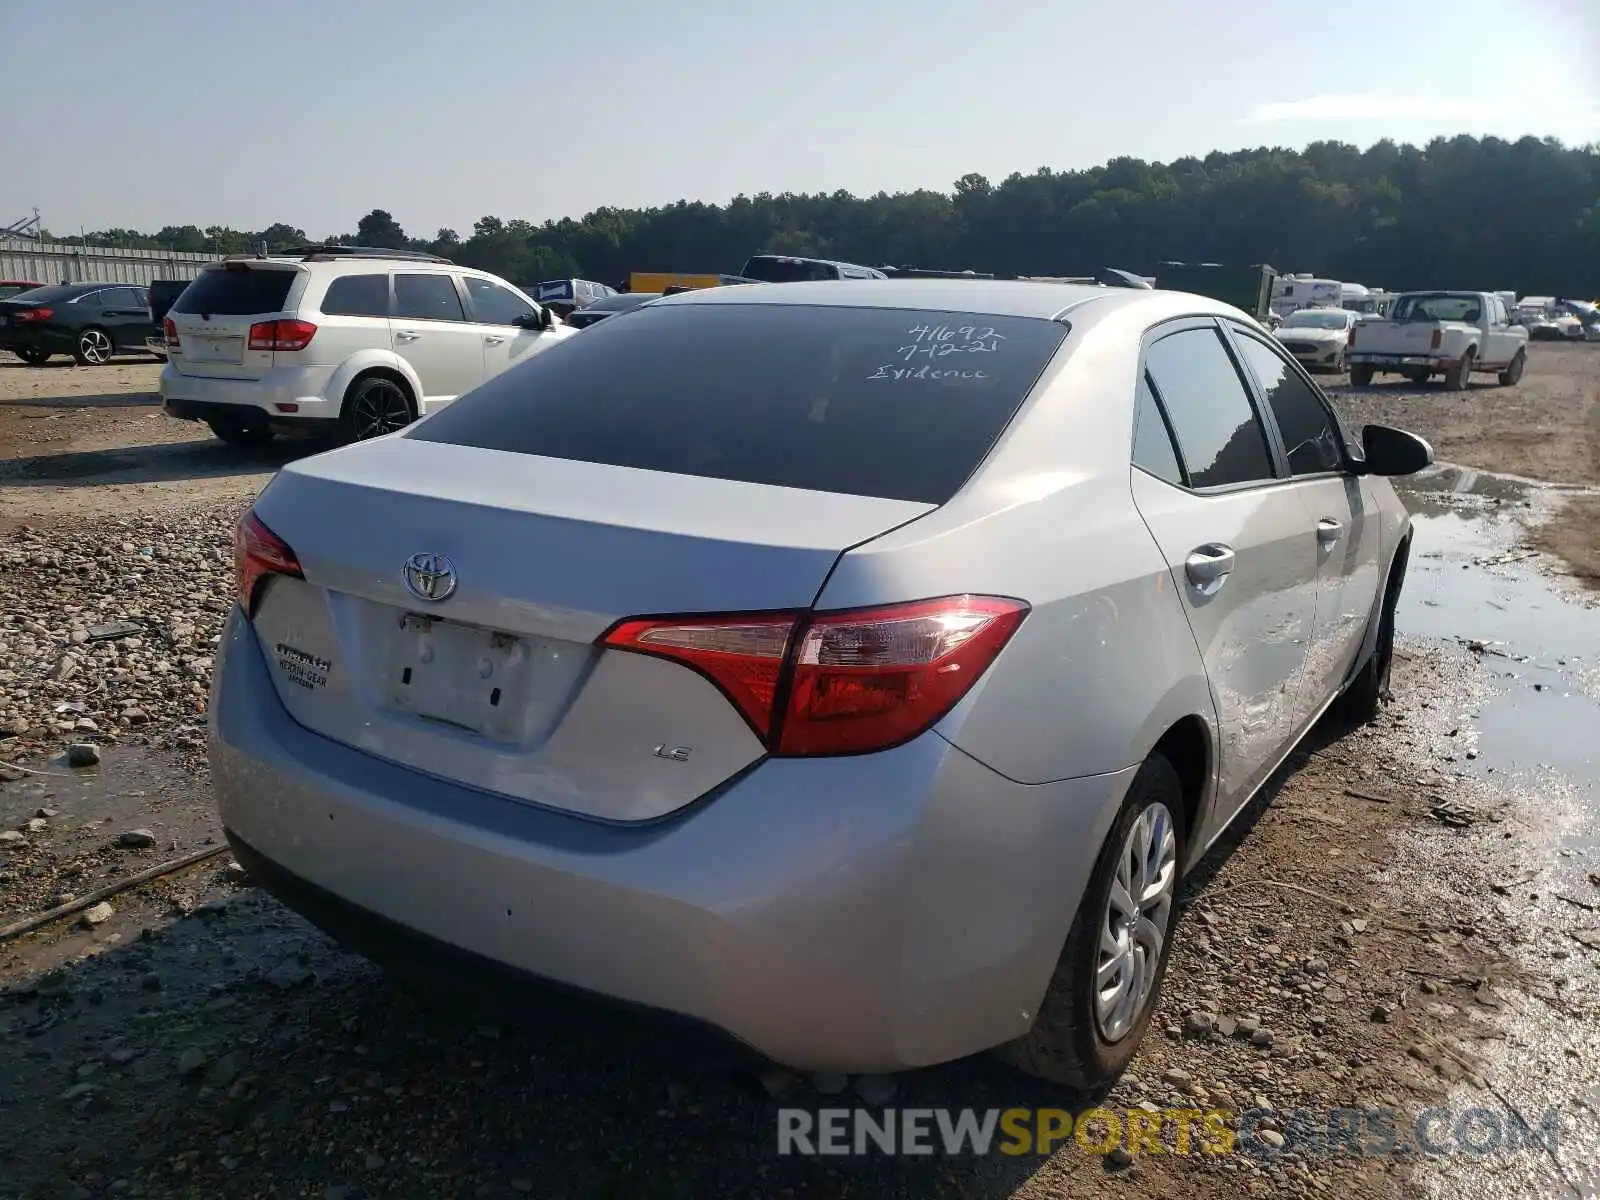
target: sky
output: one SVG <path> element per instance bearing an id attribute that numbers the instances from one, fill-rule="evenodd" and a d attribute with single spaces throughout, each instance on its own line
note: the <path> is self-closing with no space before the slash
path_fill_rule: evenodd
<path id="1" fill-rule="evenodd" d="M 693 199 L 722 203 L 740 193 L 948 189 L 959 176 L 1086 168 L 1123 154 L 1156 161 L 1261 145 L 1301 146 L 1318 139 L 1419 141 L 1460 132 L 1600 142 L 1600 2 L 1582 0 L 805 0 L 276 0 L 0 0 L 0 226 L 38 209 L 55 233 L 118 227 L 154 232 L 169 223 L 256 229 L 283 220 L 316 237 L 350 231 L 371 208 L 386 208 L 415 236 L 450 227 L 466 235 L 481 215 L 534 220 Z"/>

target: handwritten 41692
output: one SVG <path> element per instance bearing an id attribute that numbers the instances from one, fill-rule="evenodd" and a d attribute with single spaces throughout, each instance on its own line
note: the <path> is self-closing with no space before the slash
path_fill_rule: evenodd
<path id="1" fill-rule="evenodd" d="M 903 362 L 912 362 L 921 357 L 936 359 L 956 354 L 997 352 L 1004 337 L 992 328 L 969 325 L 956 327 L 940 325 L 919 325 L 909 330 L 910 343 L 902 346 L 896 352 Z"/>

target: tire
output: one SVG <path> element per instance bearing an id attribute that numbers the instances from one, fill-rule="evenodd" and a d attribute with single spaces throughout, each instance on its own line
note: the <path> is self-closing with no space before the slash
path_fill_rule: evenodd
<path id="1" fill-rule="evenodd" d="M 1520 382 L 1525 369 L 1526 355 L 1524 351 L 1519 350 L 1507 368 L 1498 374 L 1498 383 L 1502 386 L 1513 386 Z"/>
<path id="2" fill-rule="evenodd" d="M 1379 619 L 1379 628 L 1373 653 L 1340 696 L 1336 706 L 1340 715 L 1353 726 L 1371 724 L 1381 713 L 1383 704 L 1392 698 L 1391 682 L 1394 644 L 1394 617 L 1408 562 L 1410 545 L 1407 541 L 1397 553 L 1391 570 Z"/>
<path id="3" fill-rule="evenodd" d="M 1339 353 L 1332 365 L 1332 371 L 1337 374 L 1342 374 L 1346 372 L 1348 368 L 1348 364 L 1344 352 Z"/>
<path id="4" fill-rule="evenodd" d="M 1136 774 L 1099 855 L 1031 1032 L 992 1051 L 996 1057 L 1031 1076 L 1090 1093 L 1115 1080 L 1133 1057 L 1156 1008 L 1176 926 L 1179 867 L 1184 841 L 1182 785 L 1177 770 L 1159 751 L 1148 758 Z M 1110 898 L 1117 877 L 1132 875 L 1130 848 L 1154 843 L 1162 847 L 1157 880 L 1164 880 L 1159 950 L 1136 1008 L 1108 1026 L 1093 985 L 1099 970 L 1103 930 L 1109 930 L 1115 914 Z M 1133 972 L 1135 989 L 1147 956 L 1132 958 L 1145 944 L 1130 936 L 1125 925 L 1111 936 L 1129 955 L 1116 979 Z"/>
<path id="5" fill-rule="evenodd" d="M 19 347 L 14 352 L 23 363 L 32 366 L 39 366 L 44 364 L 52 357 L 51 353 L 37 347 Z"/>
<path id="6" fill-rule="evenodd" d="M 1446 387 L 1452 391 L 1463 391 L 1467 389 L 1473 368 L 1474 360 L 1474 352 L 1469 348 L 1446 372 Z"/>
<path id="7" fill-rule="evenodd" d="M 1371 364 L 1360 363 L 1350 366 L 1350 381 L 1353 386 L 1366 387 L 1372 384 L 1375 373 L 1375 369 Z"/>
<path id="8" fill-rule="evenodd" d="M 1415 370 L 1407 373 L 1406 377 L 1409 381 L 1418 386 L 1423 386 L 1427 384 L 1431 378 L 1431 372 L 1426 370 Z"/>
<path id="9" fill-rule="evenodd" d="M 346 393 L 340 417 L 341 437 L 348 442 L 366 440 L 394 432 L 415 420 L 415 409 L 408 389 L 396 380 L 383 375 L 372 375 L 357 379 Z"/>
<path id="10" fill-rule="evenodd" d="M 110 362 L 115 352 L 114 341 L 105 329 L 91 326 L 81 331 L 74 346 L 73 355 L 76 362 L 80 365 L 104 365 Z"/>
<path id="11" fill-rule="evenodd" d="M 256 418 L 242 416 L 238 417 L 210 417 L 206 422 L 216 437 L 229 445 L 241 447 L 253 447 L 265 445 L 274 439 L 274 432 L 264 417 Z"/>

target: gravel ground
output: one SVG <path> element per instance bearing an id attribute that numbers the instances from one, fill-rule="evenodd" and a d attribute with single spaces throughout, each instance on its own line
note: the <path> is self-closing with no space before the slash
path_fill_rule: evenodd
<path id="1" fill-rule="evenodd" d="M 1583 940 L 1600 888 L 1569 872 L 1591 843 L 1542 843 L 1555 785 L 1504 787 L 1482 774 L 1475 715 L 1497 688 L 1535 687 L 1501 650 L 1466 636 L 1456 645 L 1431 634 L 1407 640 L 1397 667 L 1397 703 L 1370 729 L 1319 728 L 1186 885 L 1186 908 L 1156 1026 L 1108 1105 L 1273 1110 L 1245 1154 L 1139 1154 L 1130 1164 L 1067 1147 L 1047 1156 L 825 1161 L 775 1155 L 777 1108 L 839 1105 L 838 1085 L 872 1106 L 1054 1106 L 1079 1102 L 978 1060 L 885 1080 L 753 1079 L 542 1018 L 520 1021 L 444 1002 L 385 980 L 250 886 L 222 855 L 0 946 L 0 1197 L 101 1197 L 858 1196 L 1554 1196 L 1589 1159 L 1431 1160 L 1273 1155 L 1294 1107 L 1387 1106 L 1412 1115 L 1434 1104 L 1501 1106 L 1536 1069 L 1543 1095 L 1559 1097 L 1580 1149 L 1596 1124 L 1572 1106 L 1575 1067 L 1596 1061 L 1594 954 Z M 0 925 L 107 886 L 158 862 L 219 845 L 202 755 L 203 708 L 215 639 L 229 600 L 229 526 L 266 471 L 211 442 L 139 445 L 128 433 L 159 422 L 108 407 L 64 442 L 8 444 L 5 391 L 0 393 L 0 514 L 21 496 L 30 516 L 0 531 L 0 762 Z M 1532 551 L 1516 541 L 1462 562 L 1460 580 L 1516 582 L 1523 603 L 1539 581 L 1498 563 Z M 210 463 L 201 479 L 123 480 L 166 453 Z M 136 463 L 59 487 L 59 459 L 108 453 Z M 1600 661 L 1593 636 L 1562 649 L 1576 661 Z M 97 766 L 68 766 L 71 744 L 92 745 Z M 1580 903 L 1527 908 L 1558 890 Z"/>

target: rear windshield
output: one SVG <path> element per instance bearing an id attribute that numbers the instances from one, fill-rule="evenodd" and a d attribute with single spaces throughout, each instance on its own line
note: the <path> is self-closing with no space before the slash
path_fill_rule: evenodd
<path id="1" fill-rule="evenodd" d="M 777 257 L 756 256 L 748 259 L 741 273 L 744 278 L 767 282 L 800 282 L 839 279 L 839 273 L 837 268 L 824 263 L 807 260 L 788 260 Z"/>
<path id="2" fill-rule="evenodd" d="M 419 424 L 408 436 L 422 440 L 681 474 L 942 505 L 961 487 L 1013 416 L 1068 332 L 1063 324 L 1040 319 L 874 308 L 747 304 L 685 304 L 641 308 L 626 321 L 606 321 L 494 378 Z"/>
<path id="3" fill-rule="evenodd" d="M 1391 318 L 1398 322 L 1417 321 L 1478 321 L 1481 317 L 1481 303 L 1476 295 L 1420 294 L 1401 298 L 1396 305 Z"/>
<path id="4" fill-rule="evenodd" d="M 254 268 L 233 269 L 206 269 L 185 289 L 169 311 L 184 314 L 231 316 L 271 314 L 283 311 L 289 291 L 298 272 L 292 269 Z"/>

